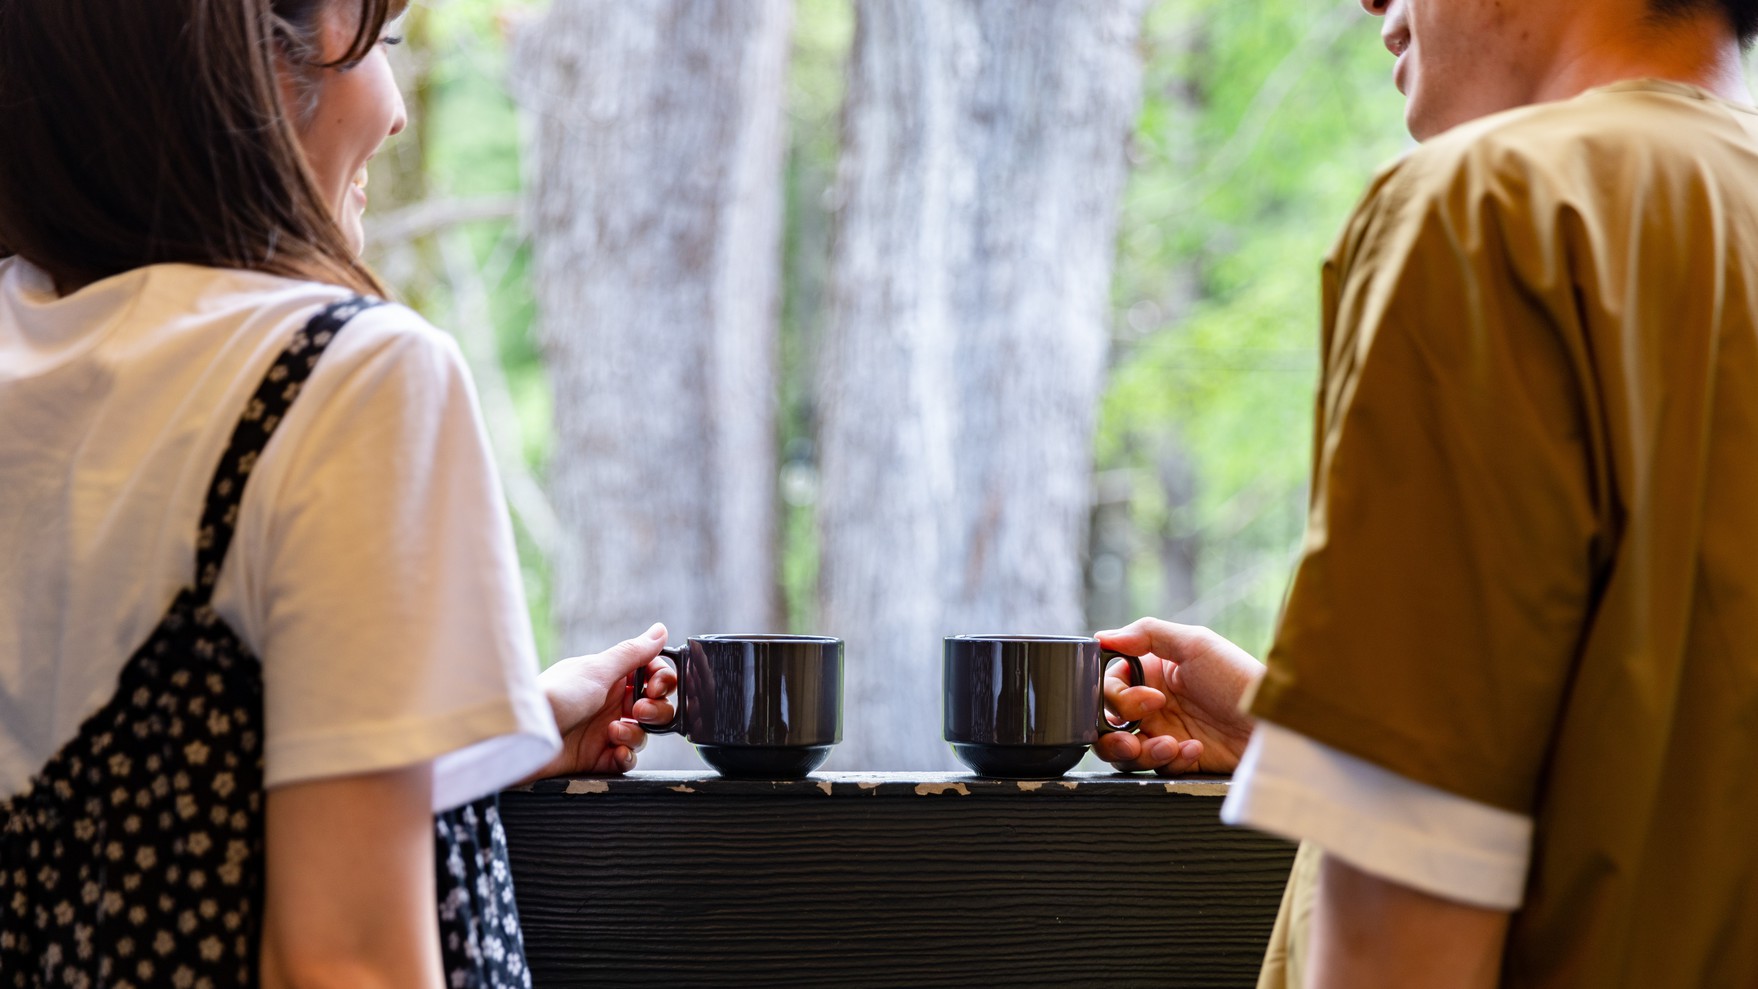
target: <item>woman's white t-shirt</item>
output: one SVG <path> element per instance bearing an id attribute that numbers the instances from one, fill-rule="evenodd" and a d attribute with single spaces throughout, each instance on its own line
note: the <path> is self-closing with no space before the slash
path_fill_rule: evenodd
<path id="1" fill-rule="evenodd" d="M 545 764 L 560 747 L 553 716 L 536 682 L 537 663 L 511 530 L 467 369 L 454 342 L 404 306 L 384 305 L 357 315 L 331 345 L 252 472 L 213 605 L 262 662 L 265 697 L 264 767 L 268 786 L 433 762 L 435 810 L 458 805 L 518 780 Z M 0 261 L 0 794 L 15 794 L 113 693 L 123 666 L 192 577 L 198 521 L 211 475 L 253 390 L 295 331 L 345 290 L 261 273 L 158 264 L 115 276 L 59 299 L 43 272 L 13 257 Z"/>

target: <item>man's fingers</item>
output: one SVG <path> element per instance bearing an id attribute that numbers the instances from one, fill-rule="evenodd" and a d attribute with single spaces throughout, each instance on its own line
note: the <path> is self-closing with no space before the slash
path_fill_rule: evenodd
<path id="1" fill-rule="evenodd" d="M 1175 663 L 1183 661 L 1189 649 L 1210 633 L 1199 626 L 1183 625 L 1145 616 L 1122 629 L 1098 632 L 1096 636 L 1105 648 L 1130 655 L 1141 656 L 1151 654 Z"/>
<path id="2" fill-rule="evenodd" d="M 1184 744 L 1178 739 L 1171 736 L 1159 736 L 1146 741 L 1140 762 L 1143 768 L 1158 770 L 1175 765 Z"/>
<path id="3" fill-rule="evenodd" d="M 1112 733 L 1101 738 L 1095 747 L 1103 758 L 1120 771 L 1131 772 L 1139 771 L 1188 772 L 1180 758 L 1187 758 L 1189 766 L 1193 767 L 1201 750 L 1201 743 L 1191 740 L 1181 741 L 1170 736 L 1145 737 L 1126 733 Z"/>
<path id="4" fill-rule="evenodd" d="M 1164 776 L 1187 775 L 1198 771 L 1203 748 L 1203 742 L 1192 739 L 1177 744 L 1175 754 L 1164 764 L 1156 767 L 1156 772 Z"/>
<path id="5" fill-rule="evenodd" d="M 1147 629 L 1147 623 L 1159 621 L 1144 617 L 1120 629 L 1098 631 L 1095 636 L 1104 648 L 1129 655 L 1144 656 L 1152 652 L 1152 637 Z"/>
<path id="6" fill-rule="evenodd" d="M 1140 686 L 1129 686 L 1117 678 L 1107 677 L 1104 681 L 1104 698 L 1106 708 L 1113 714 L 1125 720 L 1137 720 L 1147 714 L 1163 707 L 1166 701 L 1165 693 L 1152 687 Z"/>
<path id="7" fill-rule="evenodd" d="M 1125 764 L 1130 763 L 1139 757 L 1142 746 L 1139 737 L 1130 733 L 1104 733 L 1093 746 L 1095 752 L 1100 758 L 1121 770 L 1129 771 Z"/>

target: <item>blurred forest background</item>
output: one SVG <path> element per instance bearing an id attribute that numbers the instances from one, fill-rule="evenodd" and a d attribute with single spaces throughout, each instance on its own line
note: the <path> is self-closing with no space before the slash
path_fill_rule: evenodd
<path id="1" fill-rule="evenodd" d="M 977 51 L 1059 0 L 770 0 L 712 18 L 674 54 L 655 23 L 741 0 L 565 0 L 415 0 L 395 54 L 412 124 L 373 164 L 368 256 L 409 303 L 459 338 L 471 362 L 508 489 L 543 658 L 597 650 L 663 619 L 676 635 L 761 628 L 691 627 L 723 613 L 677 595 L 745 593 L 776 630 L 844 635 L 851 669 L 851 712 L 885 680 L 918 682 L 913 698 L 938 698 L 938 654 L 917 644 L 899 661 L 854 635 L 823 569 L 828 525 L 825 430 L 860 427 L 871 415 L 827 416 L 828 392 L 863 374 L 862 359 L 830 345 L 837 323 L 873 318 L 856 288 L 857 260 L 836 246 L 842 231 L 894 223 L 899 204 L 859 197 L 898 187 L 843 160 L 850 131 L 897 139 L 873 114 L 909 94 L 910 62 L 884 62 L 885 44 L 933 52 L 942 2 L 967 9 Z M 1079 9 L 1129 21 L 1093 43 L 1121 42 L 1132 65 L 1102 68 L 1130 91 L 1105 105 L 1124 114 L 1113 231 L 1057 217 L 1047 200 L 1091 193 L 1075 167 L 1016 205 L 1033 251 L 1106 233 L 1096 324 L 1106 338 L 1082 352 L 1101 362 L 1075 547 L 1055 545 L 1078 581 L 1079 629 L 1113 628 L 1145 613 L 1212 627 L 1255 652 L 1266 647 L 1301 538 L 1317 351 L 1320 260 L 1374 170 L 1409 146 L 1378 26 L 1353 0 L 1088 0 Z M 574 589 L 612 598 L 659 571 L 714 569 L 718 542 L 684 534 L 647 555 L 609 538 L 641 527 L 577 492 L 645 487 L 666 513 L 684 511 L 671 488 L 720 485 L 738 465 L 689 470 L 689 449 L 648 449 L 653 467 L 605 473 L 592 459 L 619 455 L 578 416 L 591 409 L 626 436 L 740 355 L 773 353 L 773 368 L 739 366 L 771 384 L 733 400 L 773 406 L 758 450 L 751 522 L 771 551 L 739 559 L 734 592 L 657 589 L 658 601 L 625 596 L 617 622 L 593 624 Z M 652 355 L 594 335 L 596 324 L 645 299 L 629 271 L 571 278 L 580 250 L 559 252 L 543 238 L 585 214 L 600 249 L 636 252 L 668 214 L 625 216 L 633 182 L 685 200 L 706 181 L 694 172 L 675 182 L 658 172 L 698 158 L 663 143 L 689 139 L 693 118 L 706 128 L 730 119 L 778 142 L 773 210 L 762 192 L 739 200 L 750 217 L 722 222 L 720 284 L 751 277 L 738 268 L 775 243 L 774 299 L 729 317 L 717 296 L 666 302 L 645 335 L 663 339 Z M 886 735 L 915 734 L 940 752 L 938 704 L 907 725 L 849 723 L 851 759 L 831 768 L 945 769 L 944 755 L 889 758 Z M 1004 76 L 987 98 L 1030 108 L 1096 71 L 1078 64 L 1039 91 L 1032 72 Z M 675 333 L 697 321 L 723 323 L 734 350 L 690 350 Z M 983 155 L 959 187 L 990 212 Z M 672 112 L 680 124 L 591 129 L 579 120 L 640 120 Z M 656 744 L 642 766 L 686 766 L 687 750 Z M 572 120 L 557 87 L 599 85 Z M 926 69 L 917 109 L 930 121 L 941 92 Z M 1002 307 L 999 332 L 1042 318 Z M 944 632 L 1077 631 L 1043 627 L 944 628 Z M 766 160 L 760 142 L 738 145 L 758 174 Z M 734 154 L 710 135 L 697 163 Z M 895 452 L 848 450 L 885 470 Z M 744 60 L 715 75 L 718 45 Z M 850 102 L 851 78 L 882 99 Z M 769 107 L 763 59 L 779 60 Z M 574 163 L 586 177 L 570 187 L 556 175 Z M 634 156 L 601 158 L 593 140 Z M 554 47 L 572 33 L 583 40 L 571 53 Z M 770 343 L 738 344 L 755 327 Z M 1084 436 L 1065 463 L 1082 463 Z M 964 264 L 993 263 L 979 248 Z"/>

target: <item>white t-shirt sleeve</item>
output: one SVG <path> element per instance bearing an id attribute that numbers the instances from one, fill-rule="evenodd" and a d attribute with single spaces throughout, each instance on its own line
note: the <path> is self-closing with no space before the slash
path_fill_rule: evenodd
<path id="1" fill-rule="evenodd" d="M 1490 909 L 1513 910 L 1522 904 L 1533 828 L 1531 818 L 1419 783 L 1276 725 L 1260 721 L 1244 753 L 1221 812 L 1223 821 L 1310 843 L 1368 873 L 1440 897 Z"/>
<path id="2" fill-rule="evenodd" d="M 538 666 L 511 527 L 468 372 L 455 343 L 402 306 L 386 306 L 363 313 L 336 337 L 272 442 L 248 488 L 238 533 L 216 605 L 259 652 L 265 683 L 265 773 L 268 786 L 433 762 L 435 809 L 449 808 L 513 783 L 545 764 L 560 747 L 553 715 L 536 681 Z"/>

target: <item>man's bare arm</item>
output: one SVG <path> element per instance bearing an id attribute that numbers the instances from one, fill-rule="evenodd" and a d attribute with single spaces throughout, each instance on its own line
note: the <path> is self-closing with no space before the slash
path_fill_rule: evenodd
<path id="1" fill-rule="evenodd" d="M 1492 989 L 1498 984 L 1510 914 L 1442 899 L 1369 874 L 1329 855 L 1320 866 L 1319 888 L 1313 914 L 1306 989 L 1372 989 L 1419 986 L 1429 989 Z"/>

